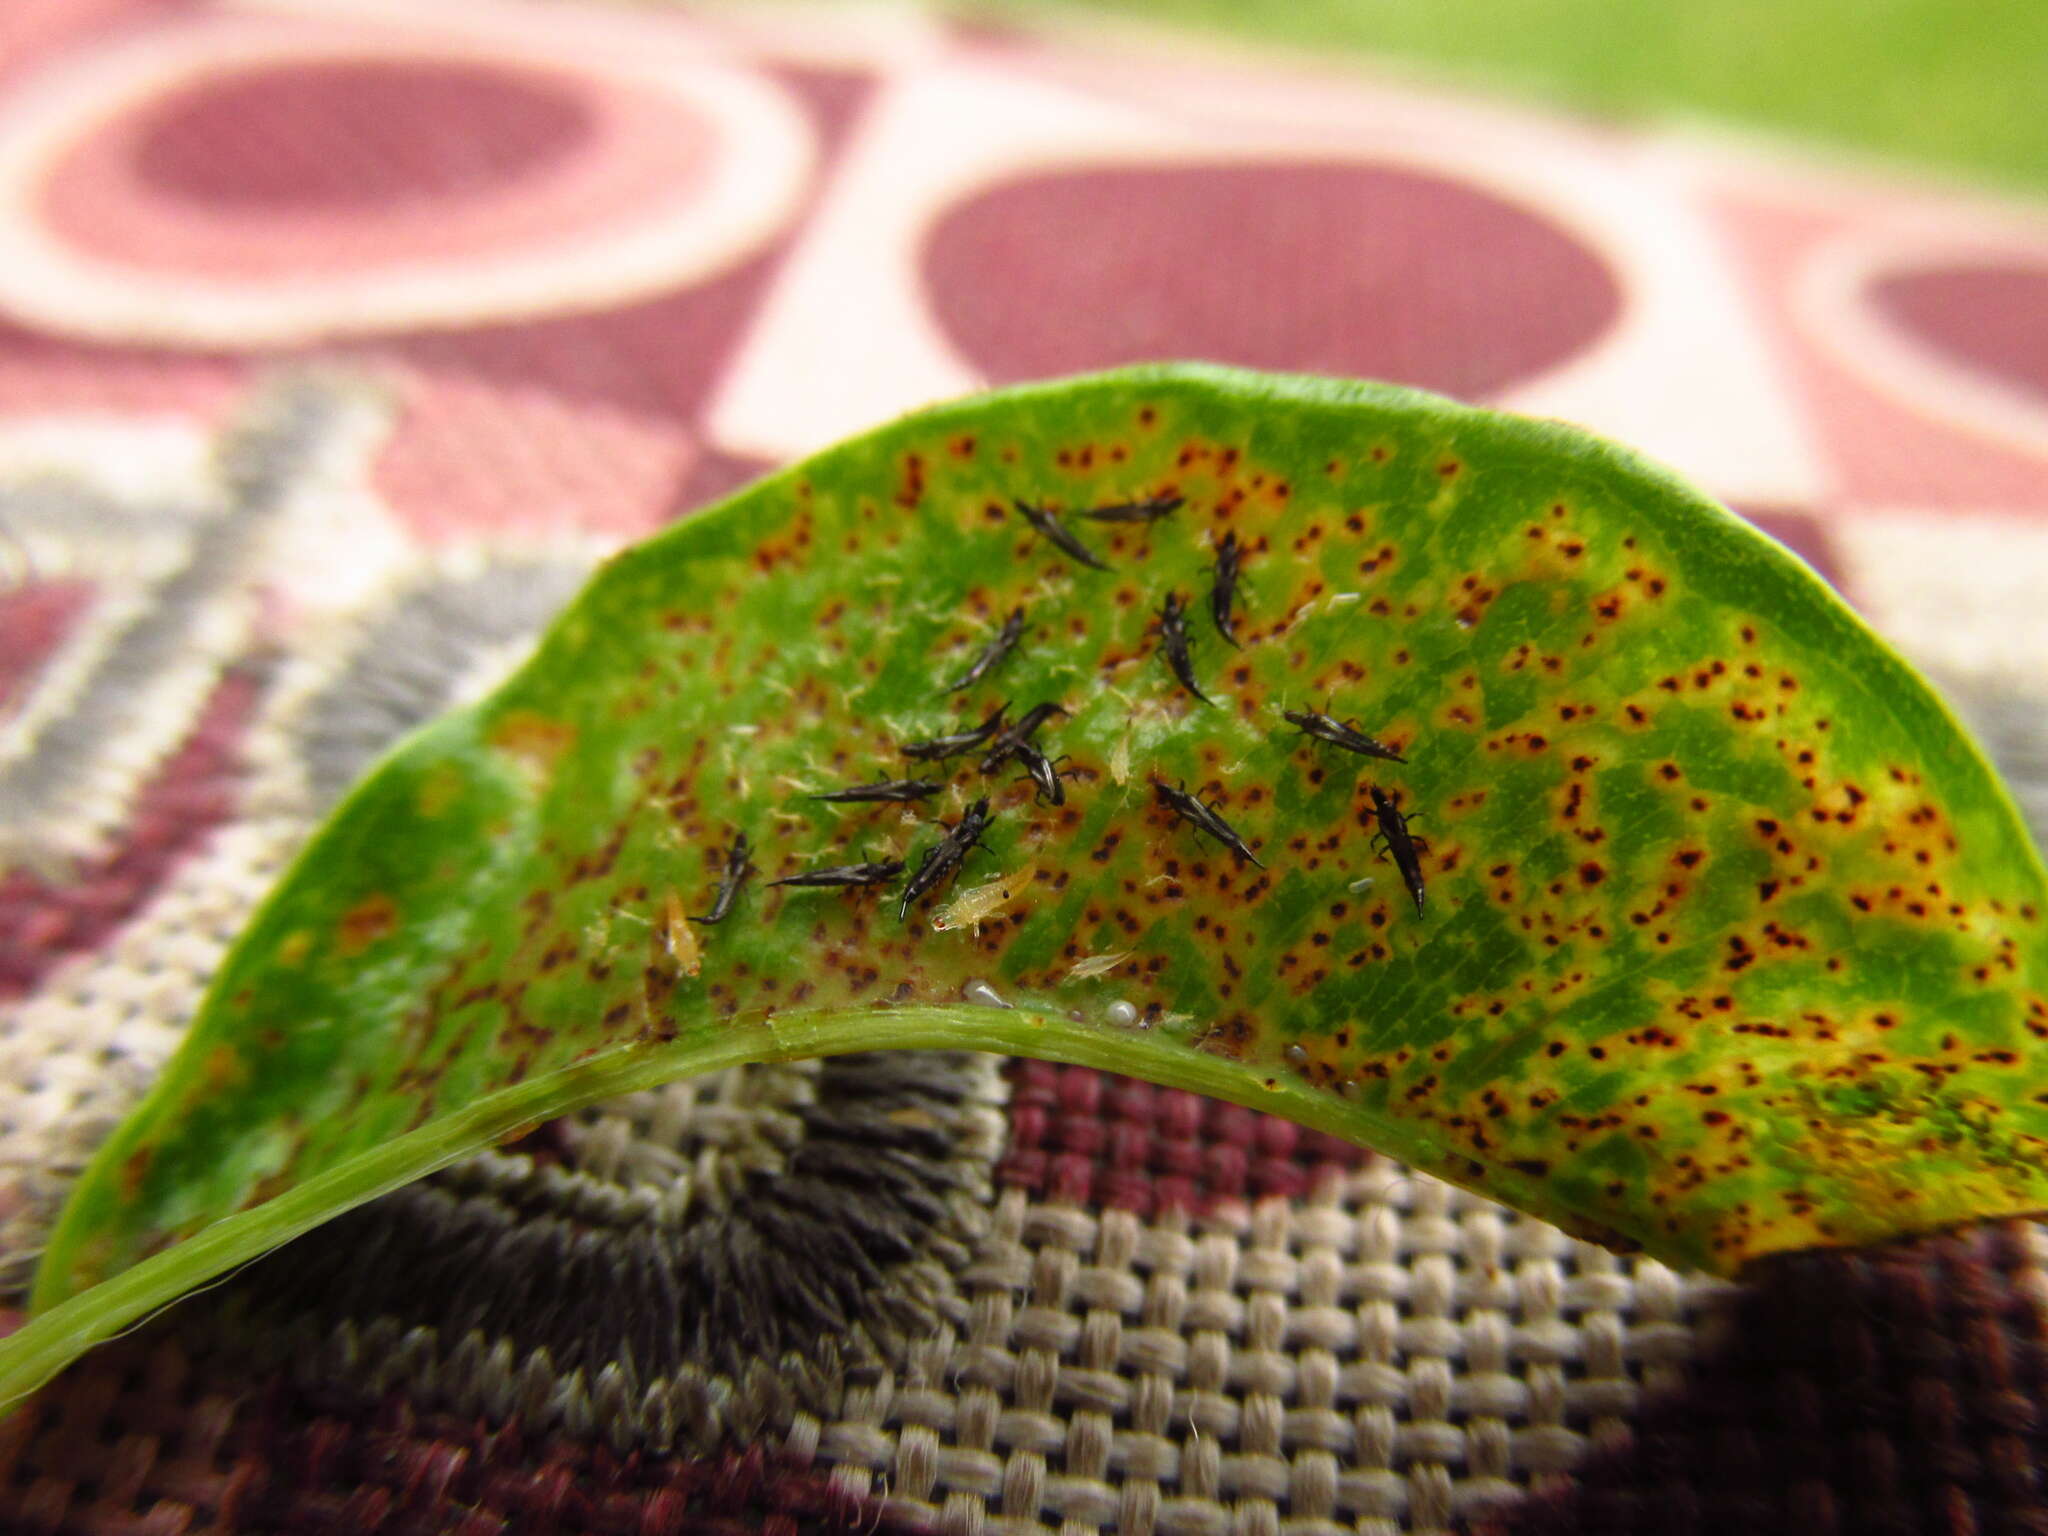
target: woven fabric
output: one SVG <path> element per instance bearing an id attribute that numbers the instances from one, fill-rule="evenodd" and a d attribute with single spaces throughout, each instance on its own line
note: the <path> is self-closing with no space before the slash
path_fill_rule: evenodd
<path id="1" fill-rule="evenodd" d="M 1660 131 L 1597 128 L 1367 76 L 1144 44 L 1056 42 L 839 5 L 800 13 L 468 0 L 56 0 L 0 21 L 0 1321 L 9 1324 L 69 1180 L 171 1054 L 222 951 L 328 805 L 407 727 L 492 686 L 604 554 L 782 461 L 925 400 L 1042 373 L 1166 355 L 1380 376 L 1589 424 L 1665 459 L 1787 543 L 1950 688 L 2042 825 L 2048 794 L 2039 658 L 2048 654 L 2048 317 L 2048 225 L 2012 202 Z M 593 1107 L 356 1211 L 92 1355 L 0 1426 L 0 1530 L 43 1533 L 860 1531 L 1173 1532 L 2041 1532 L 2044 1236 L 2023 1223 L 1860 1255 L 1786 1259 L 1735 1289 L 1608 1254 L 1283 1121 L 1092 1072 L 953 1053 L 750 1068 Z"/>
<path id="2" fill-rule="evenodd" d="M 445 1520 L 501 1454 L 484 1427 L 508 1425 L 582 1466 L 676 1445 L 701 1454 L 660 1460 L 712 1480 L 723 1436 L 775 1446 L 775 1476 L 812 1490 L 822 1477 L 851 1519 L 909 1529 L 1432 1530 L 1565 1478 L 1591 1446 L 1621 1436 L 1645 1389 L 1674 1384 L 1714 1288 L 1649 1263 L 1624 1261 L 1389 1164 L 1269 1154 L 1269 1173 L 1305 1193 L 1164 1203 L 1157 1212 L 1034 1198 L 1017 1181 L 982 1206 L 984 1221 L 964 1252 L 931 1245 L 923 1288 L 877 1272 L 857 1294 L 854 1265 L 832 1250 L 837 1306 L 776 1288 L 746 1261 L 740 1227 L 790 1223 L 767 1260 L 788 1269 L 846 1217 L 791 1194 L 808 1136 L 775 1131 L 795 1108 L 900 1096 L 950 1070 L 958 1093 L 976 1066 L 901 1055 L 841 1063 L 865 1093 L 810 1077 L 810 1094 L 732 1074 L 697 1098 L 687 1088 L 587 1112 L 541 1147 L 484 1155 L 315 1233 L 80 1371 L 9 1427 L 13 1481 L 84 1530 L 166 1499 L 227 1530 L 346 1495 L 403 1531 L 410 1500 Z M 690 1259 L 667 1265 L 683 1304 L 657 1307 L 620 1207 L 597 1191 L 654 1190 L 626 1166 L 662 1147 L 695 1152 L 690 1173 L 660 1179 L 671 1228 L 743 1250 L 696 1296 Z M 1224 1147 L 1260 1118 L 1176 1094 L 1165 1115 Z M 310 1489 L 273 1459 L 310 1454 L 262 1437 L 323 1437 L 335 1462 Z M 779 1168 L 717 1198 L 718 1163 L 780 1142 Z M 391 1436 L 416 1447 L 397 1473 L 347 1487 Z M 647 1332 L 674 1319 L 683 1333 L 665 1374 L 649 1380 Z M 197 1398 L 214 1431 L 201 1449 L 164 1443 Z M 112 1444 L 137 1463 L 109 1494 L 88 1447 Z M 1073 1071 L 1066 1096 L 1151 1090 Z M 249 1502 L 246 1465 L 285 1483 L 280 1503 Z M 611 1528 L 580 1502 L 560 1510 L 563 1530 Z M 669 1481 L 638 1490 L 652 1528 Z M 990 1144 L 962 1123 L 969 1159 Z"/>
<path id="3" fill-rule="evenodd" d="M 1626 1446 L 1604 1449 L 1578 1464 L 1573 1487 L 1548 1491 L 1480 1523 L 1480 1532 L 1537 1536 L 1590 1536 L 1655 1529 L 1672 1533 L 1996 1532 L 2030 1536 L 2048 1529 L 2048 1429 L 2041 1412 L 2048 1373 L 2040 1316 L 2046 1235 L 2038 1224 L 2009 1224 L 1866 1252 L 1796 1254 L 1764 1266 L 1718 1318 L 1718 1341 L 1694 1361 L 1684 1390 L 1646 1401 Z"/>

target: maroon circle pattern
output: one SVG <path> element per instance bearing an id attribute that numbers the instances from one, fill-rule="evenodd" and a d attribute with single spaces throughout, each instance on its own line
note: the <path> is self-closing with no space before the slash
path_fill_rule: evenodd
<path id="1" fill-rule="evenodd" d="M 158 107 L 137 146 L 136 173 L 142 184 L 170 197 L 218 208 L 264 212 L 341 211 L 473 196 L 549 167 L 570 155 L 593 129 L 593 114 L 579 96 L 534 72 L 441 61 L 343 60 L 307 62 L 254 70 L 177 94 Z"/>
<path id="2" fill-rule="evenodd" d="M 1487 192 L 1437 175 L 1370 164 L 1280 162 L 1103 168 L 1043 173 L 997 186 L 951 209 L 932 230 L 923 253 L 923 279 L 938 321 L 955 346 L 990 379 L 1005 382 L 1160 358 L 1198 358 L 1251 367 L 1377 377 L 1467 397 L 1487 396 L 1552 369 L 1589 347 L 1622 312 L 1621 286 L 1599 256 L 1563 230 Z"/>
<path id="3" fill-rule="evenodd" d="M 1868 301 L 1889 323 L 1946 360 L 1990 377 L 2048 405 L 2048 268 L 2014 263 L 1950 266 L 1878 278 L 1869 286 Z"/>

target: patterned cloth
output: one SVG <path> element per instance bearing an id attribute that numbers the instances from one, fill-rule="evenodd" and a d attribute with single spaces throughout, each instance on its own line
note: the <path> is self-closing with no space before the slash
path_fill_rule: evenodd
<path id="1" fill-rule="evenodd" d="M 1043 374 L 1174 355 L 1388 378 L 1591 425 L 1663 458 L 1791 544 L 1955 693 L 2043 823 L 2048 783 L 2038 672 L 2048 628 L 2048 222 L 2041 210 L 1675 133 L 1592 127 L 1293 63 L 1039 40 L 892 11 L 603 8 L 570 0 L 49 0 L 0 8 L 0 1297 L 16 1305 L 66 1183 L 172 1050 L 221 951 L 320 814 L 401 730 L 492 685 L 603 554 L 771 465 L 927 400 Z M 1082 1069 L 908 1052 L 739 1071 L 595 1106 L 350 1214 L 84 1361 L 0 1427 L 0 1530 L 46 1532 L 1287 1531 L 2044 1532 L 2046 1238 L 2029 1224 L 1771 1265 L 1738 1290 L 1607 1254 L 1288 1123 Z"/>

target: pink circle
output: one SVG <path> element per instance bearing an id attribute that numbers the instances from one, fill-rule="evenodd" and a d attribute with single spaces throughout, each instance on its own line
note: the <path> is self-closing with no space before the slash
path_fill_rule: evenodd
<path id="1" fill-rule="evenodd" d="M 82 254 L 131 269 L 230 282 L 344 277 L 394 268 L 456 272 L 458 265 L 553 248 L 635 225 L 653 208 L 686 206 L 706 185 L 716 155 L 729 152 L 704 114 L 666 92 L 534 66 L 434 59 L 298 59 L 220 73 L 146 102 L 97 126 L 59 156 L 41 190 L 39 213 L 50 232 Z"/>
<path id="2" fill-rule="evenodd" d="M 594 119 L 587 103 L 560 83 L 467 63 L 376 60 L 341 60 L 265 68 L 179 92 L 147 109 L 136 129 L 135 174 L 139 183 L 164 197 L 196 204 L 275 211 L 326 208 L 354 212 L 406 200 L 470 197 L 559 161 L 591 134 Z"/>
<path id="3" fill-rule="evenodd" d="M 1924 347 L 1965 368 L 1987 375 L 2038 400 L 2048 401 L 2048 268 L 2013 263 L 1958 266 L 1892 275 L 1875 280 L 1867 291 L 1870 303 L 1886 320 Z"/>
<path id="4" fill-rule="evenodd" d="M 1045 173 L 995 187 L 951 209 L 932 231 L 923 254 L 924 277 L 938 321 L 961 352 L 992 379 L 1007 381 L 1166 357 L 1201 358 L 1253 367 L 1374 376 L 1464 396 L 1484 396 L 1550 370 L 1590 346 L 1622 310 L 1619 284 L 1599 257 L 1562 229 L 1481 190 L 1430 174 L 1380 166 L 1300 162 L 1098 169 Z"/>

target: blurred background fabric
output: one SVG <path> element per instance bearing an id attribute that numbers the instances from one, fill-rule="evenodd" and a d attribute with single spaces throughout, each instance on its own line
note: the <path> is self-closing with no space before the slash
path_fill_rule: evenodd
<path id="1" fill-rule="evenodd" d="M 971 11 L 518 0 L 17 0 L 0 11 L 0 1326 L 14 1326 L 40 1240 L 73 1174 L 174 1048 L 214 962 L 323 810 L 405 728 L 492 685 L 605 554 L 789 459 L 907 409 L 987 385 L 1158 357 L 1383 378 L 1595 428 L 1666 462 L 1791 546 L 1944 686 L 2006 770 L 2037 831 L 2048 819 L 2048 105 L 2048 9 L 2037 4 L 1644 6 L 1597 0 L 1237 6 L 1202 0 Z M 1607 1253 L 1288 1123 L 1093 1072 L 957 1054 L 908 1053 L 739 1071 L 594 1107 L 362 1209 L 90 1357 L 0 1426 L 0 1530 L 45 1532 L 1358 1531 L 2048 1532 L 2048 1237 L 2027 1222 L 1862 1254 L 1791 1259 L 1734 1288 Z"/>

